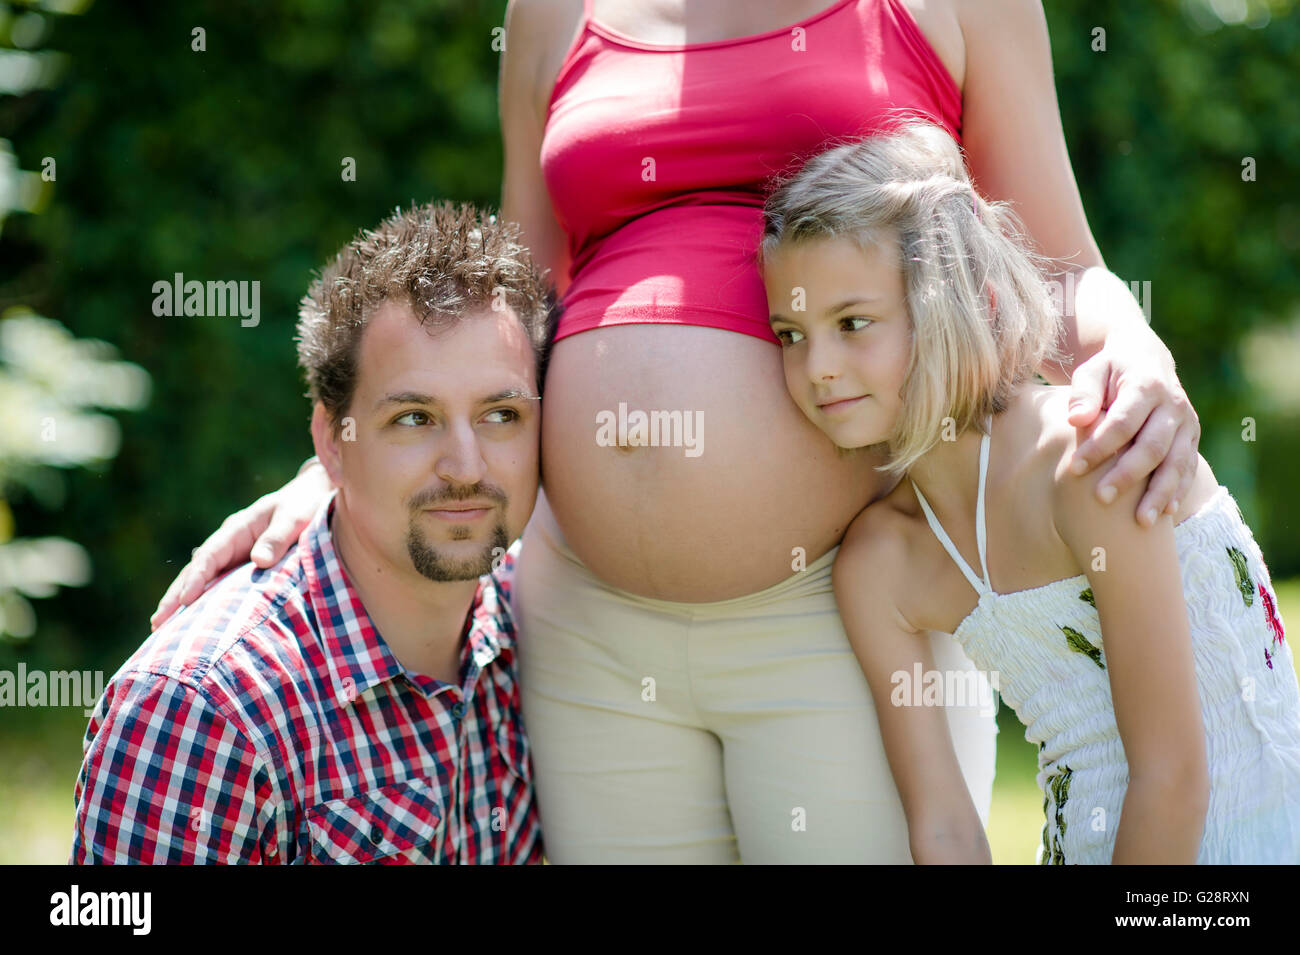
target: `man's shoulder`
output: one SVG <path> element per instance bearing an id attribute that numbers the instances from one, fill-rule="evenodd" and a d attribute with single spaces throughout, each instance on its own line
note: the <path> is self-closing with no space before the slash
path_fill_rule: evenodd
<path id="1" fill-rule="evenodd" d="M 315 640 L 315 615 L 300 560 L 292 553 L 272 568 L 262 569 L 249 563 L 230 571 L 188 607 L 178 613 L 147 638 L 111 679 L 109 687 L 168 679 L 190 688 L 227 716 L 244 713 L 241 728 L 256 736 L 258 729 L 245 711 L 267 712 L 266 705 L 248 708 L 243 705 L 253 694 L 263 698 L 292 692 L 291 688 L 311 681 L 311 645 Z"/>
<path id="2" fill-rule="evenodd" d="M 265 842 L 280 805 L 293 799 L 295 778 L 320 719 L 302 699 L 312 680 L 309 628 L 290 621 L 310 604 L 299 584 L 300 573 L 292 555 L 266 571 L 248 564 L 229 572 L 192 604 L 151 634 L 108 683 L 93 712 L 83 739 L 83 763 L 76 787 L 77 817 L 73 861 L 248 861 L 274 843 Z"/>

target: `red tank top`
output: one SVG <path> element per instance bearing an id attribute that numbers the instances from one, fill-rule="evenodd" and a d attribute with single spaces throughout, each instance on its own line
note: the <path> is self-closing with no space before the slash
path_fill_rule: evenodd
<path id="1" fill-rule="evenodd" d="M 900 0 L 841 0 L 800 23 L 753 36 L 684 45 L 649 44 L 627 37 L 591 18 L 591 0 L 584 0 L 584 25 L 562 64 L 550 99 L 540 154 L 541 167 L 557 219 L 569 237 L 570 278 L 556 339 L 597 327 L 634 323 L 692 324 L 726 329 L 777 342 L 768 325 L 766 300 L 755 257 L 762 228 L 762 206 L 772 177 L 799 164 L 835 140 L 865 137 L 883 126 L 900 110 L 927 115 L 960 138 L 961 98 L 954 81 Z"/>

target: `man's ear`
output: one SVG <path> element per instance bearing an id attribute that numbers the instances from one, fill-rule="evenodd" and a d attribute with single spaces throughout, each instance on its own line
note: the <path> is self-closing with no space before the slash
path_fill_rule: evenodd
<path id="1" fill-rule="evenodd" d="M 315 453 L 335 487 L 342 487 L 341 441 L 339 435 L 322 403 L 318 401 L 314 405 L 311 426 L 311 430 Z"/>

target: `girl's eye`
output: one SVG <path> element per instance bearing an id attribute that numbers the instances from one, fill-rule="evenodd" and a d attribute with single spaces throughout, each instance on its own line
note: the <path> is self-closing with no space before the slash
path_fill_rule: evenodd
<path id="1" fill-rule="evenodd" d="M 783 346 L 795 344 L 804 337 L 801 332 L 788 329 L 783 329 L 775 333 L 778 339 Z"/>
<path id="2" fill-rule="evenodd" d="M 846 330 L 856 331 L 861 330 L 873 322 L 873 320 L 868 318 L 857 316 L 851 316 L 841 320 L 846 323 L 860 323 L 855 326 Z"/>
<path id="3" fill-rule="evenodd" d="M 427 414 L 421 411 L 411 411 L 405 413 L 393 420 L 395 424 L 407 426 L 419 426 L 428 422 L 429 419 Z"/>
<path id="4" fill-rule="evenodd" d="M 488 413 L 488 417 L 495 415 L 508 416 L 502 419 L 498 419 L 495 423 L 509 423 L 519 419 L 519 413 L 512 409 L 497 409 Z"/>

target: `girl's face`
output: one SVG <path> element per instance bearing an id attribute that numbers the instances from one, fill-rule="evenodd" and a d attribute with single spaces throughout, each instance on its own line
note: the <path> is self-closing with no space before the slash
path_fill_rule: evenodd
<path id="1" fill-rule="evenodd" d="M 806 416 L 842 448 L 856 448 L 880 443 L 890 435 L 901 408 L 901 395 L 911 350 L 911 328 L 896 241 L 881 242 L 866 253 L 847 238 L 825 238 L 781 247 L 768 258 L 763 271 L 773 333 L 781 340 L 785 378 L 789 393 Z"/>

